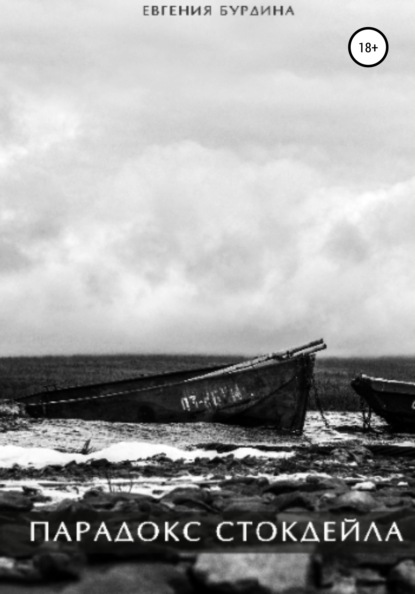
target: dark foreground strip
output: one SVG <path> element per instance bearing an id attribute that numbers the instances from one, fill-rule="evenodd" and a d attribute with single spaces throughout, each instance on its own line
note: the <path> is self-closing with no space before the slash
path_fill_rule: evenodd
<path id="1" fill-rule="evenodd" d="M 385 444 L 379 444 L 375 445 L 366 446 L 374 455 L 391 456 L 398 456 L 402 457 L 415 458 L 415 447 L 413 446 L 387 445 Z"/>

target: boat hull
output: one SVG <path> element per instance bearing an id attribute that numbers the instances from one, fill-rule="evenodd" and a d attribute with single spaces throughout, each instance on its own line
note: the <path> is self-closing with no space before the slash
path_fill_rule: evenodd
<path id="1" fill-rule="evenodd" d="M 77 418 L 87 420 L 99 420 L 115 422 L 215 422 L 251 426 L 272 425 L 282 432 L 302 432 L 312 378 L 315 355 L 307 354 L 281 360 L 271 359 L 255 365 L 230 368 L 203 369 L 195 371 L 179 372 L 130 380 L 44 392 L 20 399 L 28 415 L 35 417 L 60 418 Z"/>
<path id="2" fill-rule="evenodd" d="M 364 375 L 360 375 L 353 380 L 351 384 L 356 393 L 365 399 L 367 403 L 373 411 L 384 419 L 395 431 L 415 432 L 415 383 L 386 380 L 381 378 L 377 378 Z"/>

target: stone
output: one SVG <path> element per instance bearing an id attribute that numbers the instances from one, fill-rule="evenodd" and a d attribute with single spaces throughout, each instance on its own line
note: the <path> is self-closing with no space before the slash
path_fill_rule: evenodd
<path id="1" fill-rule="evenodd" d="M 313 558 L 314 575 L 315 585 L 319 588 L 323 588 L 327 589 L 333 585 L 340 575 L 339 564 L 332 557 L 326 558 L 320 554 L 315 554 Z"/>
<path id="2" fill-rule="evenodd" d="M 372 458 L 373 456 L 372 452 L 369 449 L 362 445 L 358 446 L 356 446 L 349 448 L 340 448 L 334 449 L 331 453 L 331 459 L 334 461 L 338 461 L 342 463 L 350 463 L 350 461 L 361 464 L 362 462 Z"/>
<path id="3" fill-rule="evenodd" d="M 277 480 L 269 485 L 265 490 L 266 493 L 272 493 L 278 495 L 292 492 L 302 490 L 305 483 L 305 481 L 287 480 Z"/>
<path id="4" fill-rule="evenodd" d="M 212 506 L 212 496 L 208 490 L 197 487 L 179 487 L 168 493 L 161 498 L 161 503 L 170 507 L 174 507 L 176 511 L 183 510 L 181 511 L 204 510 L 212 512 L 216 511 Z"/>
<path id="5" fill-rule="evenodd" d="M 267 503 L 259 496 L 255 496 L 253 497 L 241 497 L 235 498 L 226 504 L 223 509 L 223 513 L 243 513 L 247 512 L 254 513 L 266 513 L 272 511 L 274 508 Z"/>
<path id="6" fill-rule="evenodd" d="M 253 476 L 243 477 L 238 476 L 236 477 L 228 478 L 222 481 L 220 485 L 221 488 L 233 486 L 238 488 L 238 491 L 241 491 L 241 489 L 244 485 L 258 489 L 263 488 L 269 485 L 269 480 L 265 477 L 251 477 Z"/>
<path id="7" fill-rule="evenodd" d="M 290 508 L 300 508 L 308 510 L 315 510 L 317 506 L 316 496 L 308 493 L 303 493 L 300 491 L 294 491 L 294 492 L 282 494 L 274 497 L 273 504 L 277 511 L 283 511 Z"/>
<path id="8" fill-rule="evenodd" d="M 70 555 L 64 552 L 54 551 L 42 552 L 34 556 L 33 561 L 33 565 L 41 574 L 43 579 L 48 580 L 62 580 L 79 579 L 83 566 L 83 558 L 79 555 Z"/>
<path id="9" fill-rule="evenodd" d="M 38 569 L 33 564 L 32 560 L 17 560 L 13 558 L 5 557 L 0 557 L 0 582 L 4 580 L 9 581 L 35 583 L 41 581 L 41 575 Z"/>
<path id="10" fill-rule="evenodd" d="M 3 518 L 0 518 L 0 557 L 11 557 L 15 558 L 22 557 L 29 557 L 33 555 L 33 552 L 36 547 L 36 543 L 30 542 L 27 522 L 17 520 L 15 521 L 11 519 L 9 523 L 2 524 Z"/>
<path id="11" fill-rule="evenodd" d="M 361 589 L 367 586 L 376 588 L 385 584 L 385 577 L 376 569 L 369 567 L 356 567 L 351 557 L 347 556 L 343 557 L 341 555 L 325 557 L 318 555 L 314 557 L 316 584 L 318 588 L 331 589 L 326 591 L 332 594 L 334 591 L 340 593 L 349 591 L 353 593 L 357 591 L 361 594 Z"/>
<path id="12" fill-rule="evenodd" d="M 213 553 L 201 553 L 198 558 L 196 563 L 190 570 L 195 580 L 199 586 L 208 590 L 223 592 L 230 594 L 281 594 L 285 592 L 306 591 L 310 582 L 310 574 L 311 570 L 310 555 L 303 553 L 229 553 L 225 554 Z"/>
<path id="13" fill-rule="evenodd" d="M 329 509 L 350 510 L 360 513 L 366 513 L 375 509 L 378 505 L 377 501 L 367 491 L 351 491 L 338 496 L 333 502 L 329 504 Z"/>
<path id="14" fill-rule="evenodd" d="M 356 586 L 356 581 L 354 576 L 340 576 L 329 591 L 330 594 L 359 594 Z"/>
<path id="15" fill-rule="evenodd" d="M 19 491 L 5 491 L 0 493 L 0 511 L 27 511 L 32 510 L 33 504 L 30 498 L 23 494 Z"/>
<path id="16" fill-rule="evenodd" d="M 265 492 L 270 492 L 277 495 L 297 491 L 309 492 L 320 491 L 334 490 L 339 493 L 342 493 L 348 490 L 346 483 L 341 479 L 321 476 L 309 475 L 306 479 L 296 480 L 292 479 L 282 480 L 278 480 L 268 486 L 265 490 Z"/>
<path id="17" fill-rule="evenodd" d="M 191 594 L 192 590 L 184 572 L 166 564 L 142 563 L 122 563 L 115 566 L 102 566 L 98 569 L 91 567 L 81 581 L 62 590 L 62 594 L 173 594 L 178 591 L 182 594 Z"/>
<path id="18" fill-rule="evenodd" d="M 351 565 L 355 567 L 370 567 L 375 569 L 381 573 L 385 573 L 404 558 L 405 553 L 397 550 L 392 551 L 389 549 L 382 549 L 382 554 L 373 553 L 357 552 L 349 553 L 348 558 Z"/>
<path id="19" fill-rule="evenodd" d="M 388 591 L 386 583 L 381 583 L 383 584 L 368 584 L 366 585 L 358 584 L 358 594 L 392 594 L 390 593 L 392 592 Z"/>
<path id="20" fill-rule="evenodd" d="M 407 559 L 399 563 L 399 564 L 392 568 L 388 575 L 388 584 L 390 591 L 396 594 L 413 594 L 415 591 L 415 561 L 411 559 Z"/>
<path id="21" fill-rule="evenodd" d="M 52 503 L 51 505 L 46 506 L 41 509 L 44 511 L 52 511 L 60 514 L 58 516 L 63 518 L 61 519 L 69 520 L 74 517 L 79 516 L 93 512 L 93 507 L 87 502 L 83 500 L 63 499 L 57 504 Z"/>
<path id="22" fill-rule="evenodd" d="M 365 491 L 375 491 L 376 489 L 376 484 L 372 481 L 365 481 L 355 484 L 352 488 L 352 490 Z"/>
<path id="23" fill-rule="evenodd" d="M 371 585 L 382 584 L 386 581 L 385 577 L 381 575 L 379 571 L 369 567 L 359 567 L 353 569 L 353 574 L 356 580 L 359 585 Z"/>
<path id="24" fill-rule="evenodd" d="M 187 499 L 203 501 L 205 503 L 210 503 L 212 498 L 211 493 L 205 489 L 197 487 L 177 487 L 165 495 L 164 495 L 162 499 L 176 503 L 180 503 L 187 500 Z"/>
<path id="25" fill-rule="evenodd" d="M 140 511 L 144 513 L 149 513 L 155 509 L 161 508 L 158 500 L 150 495 L 121 491 L 117 492 L 103 492 L 96 490 L 92 490 L 85 493 L 83 499 L 78 505 L 84 504 L 97 511 L 103 511 L 110 510 L 114 512 L 119 512 Z"/>
<path id="26" fill-rule="evenodd" d="M 107 468 L 111 466 L 111 463 L 105 458 L 101 458 L 99 459 L 95 459 L 88 461 L 89 466 L 93 468 L 98 469 Z"/>
<path id="27" fill-rule="evenodd" d="M 334 490 L 337 492 L 344 492 L 348 490 L 348 487 L 345 481 L 341 478 L 328 476 L 327 477 L 311 474 L 307 476 L 305 483 L 305 490 L 308 491 Z"/>

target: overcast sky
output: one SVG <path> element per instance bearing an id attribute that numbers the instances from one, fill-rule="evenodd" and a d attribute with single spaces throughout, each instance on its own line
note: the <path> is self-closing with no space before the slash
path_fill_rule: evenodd
<path id="1" fill-rule="evenodd" d="M 324 337 L 332 355 L 414 354 L 415 336 L 414 220 L 415 8 L 413 0 L 292 0 L 295 17 L 143 17 L 144 0 L 2 0 L 0 4 L 0 355 L 123 352 L 191 352 L 248 353 L 266 352 Z M 390 43 L 389 55 L 379 67 L 362 69 L 349 58 L 346 44 L 354 31 L 367 25 L 382 29 Z"/>

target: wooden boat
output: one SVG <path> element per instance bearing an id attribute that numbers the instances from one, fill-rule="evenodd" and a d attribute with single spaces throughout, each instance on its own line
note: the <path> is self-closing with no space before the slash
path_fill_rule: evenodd
<path id="1" fill-rule="evenodd" d="M 372 377 L 362 374 L 354 379 L 351 384 L 356 393 L 362 397 L 373 411 L 387 421 L 395 430 L 404 431 L 415 432 L 415 383 Z"/>
<path id="2" fill-rule="evenodd" d="M 69 418 L 123 422 L 198 422 L 202 421 L 254 426 L 269 424 L 283 432 L 302 431 L 311 383 L 316 352 L 327 347 L 322 339 L 281 353 L 274 353 L 230 366 L 176 372 L 107 383 L 60 389 L 39 393 L 19 399 L 20 403 L 24 404 L 27 414 L 34 417 Z"/>

